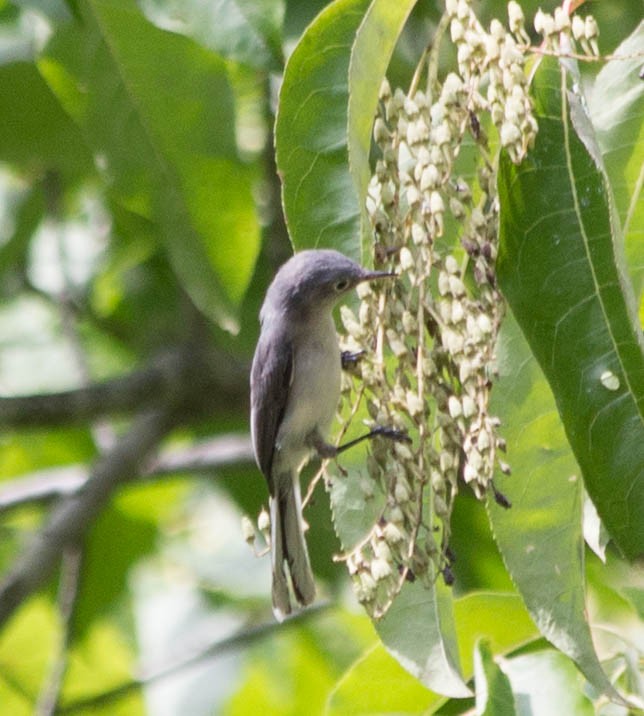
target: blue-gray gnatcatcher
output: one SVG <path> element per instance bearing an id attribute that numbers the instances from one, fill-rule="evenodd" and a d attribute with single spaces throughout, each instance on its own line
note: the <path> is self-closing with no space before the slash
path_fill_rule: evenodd
<path id="1" fill-rule="evenodd" d="M 367 270 L 340 253 L 332 250 L 307 250 L 295 255 L 280 268 L 268 290 L 260 313 L 261 331 L 251 369 L 251 430 L 256 460 L 268 483 L 270 495 L 272 566 L 272 599 L 275 616 L 280 620 L 292 611 L 290 583 L 296 606 L 311 604 L 315 596 L 315 586 L 303 531 L 299 472 L 314 452 L 323 458 L 334 457 L 342 449 L 356 442 L 337 448 L 325 441 L 339 401 L 341 377 L 341 360 L 332 310 L 338 299 L 362 282 L 395 275 L 387 272 Z M 387 431 L 375 429 L 369 436 Z"/>

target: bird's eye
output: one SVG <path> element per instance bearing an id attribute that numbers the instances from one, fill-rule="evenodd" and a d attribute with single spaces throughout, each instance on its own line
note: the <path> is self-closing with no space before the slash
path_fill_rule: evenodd
<path id="1" fill-rule="evenodd" d="M 340 292 L 346 290 L 349 286 L 349 280 L 347 279 L 339 279 L 334 285 L 335 291 Z"/>

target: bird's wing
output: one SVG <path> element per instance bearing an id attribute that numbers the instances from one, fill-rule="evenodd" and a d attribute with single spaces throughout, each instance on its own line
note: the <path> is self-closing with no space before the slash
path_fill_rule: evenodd
<path id="1" fill-rule="evenodd" d="M 292 378 L 293 362 L 293 351 L 291 342 L 284 336 L 276 338 L 273 333 L 270 342 L 261 335 L 256 349 L 251 372 L 251 429 L 255 454 L 258 465 L 267 479 L 272 493 L 271 470 L 276 438 L 285 410 Z"/>

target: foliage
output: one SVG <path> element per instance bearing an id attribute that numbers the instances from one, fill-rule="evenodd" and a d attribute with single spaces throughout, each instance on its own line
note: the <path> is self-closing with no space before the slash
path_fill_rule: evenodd
<path id="1" fill-rule="evenodd" d="M 273 0 L 189 0 L 52 0 L 46 3 L 0 2 L 0 192 L 0 347 L 0 532 L 0 702 L 7 713 L 361 713 L 629 713 L 617 693 L 642 706 L 642 582 L 636 566 L 644 551 L 643 359 L 641 329 L 644 210 L 641 202 L 644 92 L 639 76 L 644 39 L 639 8 L 628 0 L 592 5 L 599 28 L 599 63 L 536 57 L 528 75 L 539 131 L 528 157 L 516 165 L 501 152 L 498 185 L 500 241 L 497 279 L 509 305 L 496 346 L 498 375 L 490 394 L 513 474 L 497 468 L 493 484 L 513 505 L 507 510 L 490 498 L 484 506 L 461 485 L 448 523 L 454 584 L 407 582 L 382 619 L 371 622 L 350 593 L 345 565 L 331 559 L 370 530 L 377 509 L 364 501 L 366 453 L 357 450 L 341 462 L 348 475 L 333 477 L 330 500 L 318 489 L 307 509 L 308 538 L 320 591 L 328 599 L 279 626 L 270 617 L 270 567 L 243 543 L 240 513 L 257 514 L 266 497 L 247 439 L 247 368 L 258 330 L 256 317 L 266 286 L 292 247 L 331 246 L 368 263 L 374 260 L 366 198 L 378 151 L 371 137 L 383 76 L 406 93 L 442 20 L 443 3 Z M 483 159 L 467 128 L 458 170 L 474 182 Z M 434 54 L 439 82 L 458 64 L 448 33 Z M 458 222 L 447 213 L 438 252 L 458 251 Z M 482 26 L 506 16 L 505 4 L 493 1 L 480 8 Z M 482 122 L 493 157 L 500 142 L 493 124 Z M 521 2 L 528 21 L 538 6 Z"/>

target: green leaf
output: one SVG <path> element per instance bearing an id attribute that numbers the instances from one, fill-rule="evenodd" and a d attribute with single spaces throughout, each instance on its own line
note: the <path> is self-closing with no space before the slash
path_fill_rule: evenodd
<path id="1" fill-rule="evenodd" d="M 61 108 L 59 103 L 32 63 L 18 62 L 12 64 L 0 65 L 0 116 L 2 120 L 2 131 L 0 135 L 0 160 L 16 164 L 22 169 L 39 174 L 47 170 L 53 170 L 74 176 L 78 174 L 92 171 L 92 161 L 81 133 Z"/>
<path id="2" fill-rule="evenodd" d="M 359 209 L 358 202 L 348 168 L 347 139 L 348 68 L 352 42 L 369 2 L 365 0 L 337 0 L 323 10 L 307 29 L 288 61 L 281 90 L 275 132 L 277 166 L 283 181 L 282 199 L 290 236 L 295 248 L 333 247 L 356 257 Z"/>
<path id="3" fill-rule="evenodd" d="M 568 71 L 551 58 L 542 58 L 533 84 L 539 132 L 534 149 L 520 166 L 513 166 L 507 156 L 502 156 L 499 174 L 501 244 L 497 266 L 500 285 L 552 388 L 572 448 L 582 471 L 588 491 L 614 541 L 631 560 L 644 553 L 644 496 L 642 467 L 644 463 L 644 361 L 640 333 L 629 312 L 613 242 L 620 241 L 618 230 L 611 221 L 611 195 L 587 126 L 582 127 L 583 111 L 580 99 L 567 89 Z M 584 143 L 574 131 L 582 129 Z M 574 112 L 575 127 L 568 112 Z"/>
<path id="4" fill-rule="evenodd" d="M 164 3 L 153 0 L 143 3 L 143 9 L 152 22 L 161 27 L 168 27 L 187 35 L 225 57 L 258 69 L 280 71 L 283 66 L 283 56 L 281 44 L 281 29 L 284 13 L 284 0 L 220 0 L 213 2 L 206 0 L 173 0 Z"/>
<path id="5" fill-rule="evenodd" d="M 126 208 L 156 221 L 174 269 L 192 298 L 203 311 L 229 330 L 236 330 L 235 313 L 251 277 L 259 246 L 259 231 L 250 190 L 255 171 L 237 159 L 234 130 L 233 99 L 224 62 L 186 38 L 159 30 L 145 20 L 132 3 L 104 0 L 92 0 L 82 5 L 83 25 L 64 28 L 53 39 L 39 63 L 41 71 L 71 116 L 77 121 L 94 151 L 105 178 Z"/>
<path id="6" fill-rule="evenodd" d="M 477 641 L 481 638 L 485 638 L 495 654 L 503 654 L 517 649 L 537 638 L 539 634 L 522 601 L 518 595 L 506 593 L 473 592 L 454 601 L 454 615 L 463 670 L 467 679 L 474 673 L 473 656 Z"/>
<path id="7" fill-rule="evenodd" d="M 378 633 L 388 651 L 415 677 L 425 685 L 438 693 L 458 697 L 471 695 L 461 676 L 458 665 L 458 651 L 452 613 L 452 591 L 441 582 L 435 580 L 433 586 L 427 590 L 420 582 L 406 583 L 383 619 L 374 623 Z M 335 529 L 344 548 L 349 547 L 360 541 L 376 522 L 382 508 L 382 495 L 375 496 L 365 504 L 361 483 L 364 478 L 360 469 L 353 467 L 346 476 L 335 477 L 331 482 L 331 500 Z M 357 459 L 360 451 L 356 451 L 351 457 Z"/>
<path id="8" fill-rule="evenodd" d="M 371 174 L 369 161 L 372 130 L 380 86 L 385 75 L 396 44 L 409 14 L 418 0 L 399 0 L 395 3 L 388 0 L 373 0 L 357 33 L 351 54 L 349 73 L 348 142 L 350 171 L 360 200 L 362 260 L 369 261 L 372 254 L 372 242 L 364 203 Z"/>
<path id="9" fill-rule="evenodd" d="M 348 670 L 329 697 L 324 716 L 344 716 L 348 714 L 355 716 L 373 716 L 377 714 L 425 714 L 430 707 L 438 705 L 441 701 L 441 697 L 425 688 L 403 668 L 379 643 L 378 644 L 371 648 Z"/>
<path id="10" fill-rule="evenodd" d="M 571 663 L 561 653 L 549 650 L 520 656 L 502 661 L 503 672 L 508 676 L 514 693 L 521 706 L 521 712 L 533 716 L 551 716 L 555 714 L 568 714 L 576 716 L 592 716 L 595 712 L 591 701 L 584 696 L 579 676 Z"/>
<path id="11" fill-rule="evenodd" d="M 488 642 L 482 639 L 477 645 L 474 658 L 476 694 L 476 713 L 480 716 L 514 716 L 517 712 L 515 703 L 509 679 L 495 662 Z"/>
<path id="12" fill-rule="evenodd" d="M 626 256 L 636 295 L 641 301 L 644 288 L 644 203 L 641 198 L 644 181 L 644 120 L 644 83 L 640 78 L 641 64 L 641 54 L 644 49 L 644 21 L 615 51 L 598 74 L 589 97 L 589 110 L 612 188 L 624 235 Z"/>
<path id="13" fill-rule="evenodd" d="M 544 636 L 576 662 L 587 678 L 601 690 L 611 690 L 610 685 L 597 659 L 585 613 L 584 572 L 584 545 L 582 533 L 583 492 L 577 465 L 566 440 L 550 389 L 517 324 L 509 312 L 504 321 L 497 349 L 500 376 L 494 388 L 491 411 L 501 417 L 512 473 L 510 477 L 499 475 L 494 480 L 513 506 L 506 510 L 490 500 L 488 506 L 493 531 L 507 568 L 533 619 Z"/>

